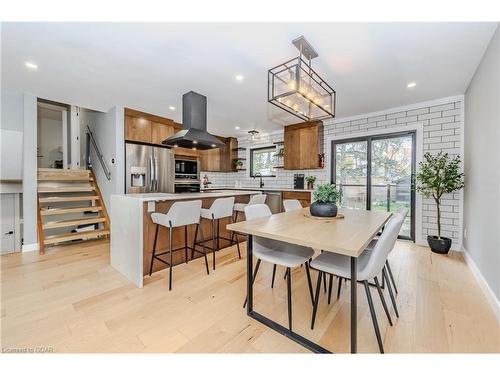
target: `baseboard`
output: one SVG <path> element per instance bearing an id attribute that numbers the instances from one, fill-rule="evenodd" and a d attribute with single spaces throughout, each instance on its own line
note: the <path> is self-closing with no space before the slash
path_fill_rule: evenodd
<path id="1" fill-rule="evenodd" d="M 492 290 L 475 263 L 464 247 L 462 247 L 462 253 L 467 264 L 469 268 L 472 272 L 479 284 L 488 301 L 493 309 L 498 321 L 500 321 L 500 302 Z"/>
<path id="2" fill-rule="evenodd" d="M 22 252 L 38 251 L 39 250 L 39 246 L 38 243 L 33 243 L 35 244 L 23 244 L 22 247 Z"/>

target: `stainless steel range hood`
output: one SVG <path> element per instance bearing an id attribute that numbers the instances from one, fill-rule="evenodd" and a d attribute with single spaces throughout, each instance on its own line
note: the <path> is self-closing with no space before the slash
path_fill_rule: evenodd
<path id="1" fill-rule="evenodd" d="M 182 117 L 183 129 L 170 137 L 162 141 L 162 145 L 175 146 L 189 148 L 195 148 L 201 150 L 216 148 L 221 148 L 226 145 L 217 138 L 206 131 L 207 125 L 207 98 L 200 94 L 191 91 L 183 95 L 183 110 Z"/>

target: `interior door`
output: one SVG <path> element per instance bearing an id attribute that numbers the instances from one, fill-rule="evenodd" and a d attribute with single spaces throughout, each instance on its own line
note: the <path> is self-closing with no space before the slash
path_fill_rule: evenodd
<path id="1" fill-rule="evenodd" d="M 15 251 L 15 203 L 14 194 L 10 194 L 2 193 L 0 196 L 0 200 L 1 222 L 0 226 L 1 232 L 1 242 L 0 253 L 3 254 L 10 253 Z"/>

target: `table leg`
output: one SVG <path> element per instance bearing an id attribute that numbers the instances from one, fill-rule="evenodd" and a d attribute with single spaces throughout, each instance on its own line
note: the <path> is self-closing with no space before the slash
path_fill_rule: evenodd
<path id="1" fill-rule="evenodd" d="M 249 234 L 247 237 L 247 299 L 247 314 L 250 315 L 253 310 L 253 284 L 252 280 L 253 270 L 253 239 L 252 241 L 253 236 Z"/>
<path id="2" fill-rule="evenodd" d="M 357 353 L 357 257 L 351 257 L 351 319 L 351 353 Z"/>

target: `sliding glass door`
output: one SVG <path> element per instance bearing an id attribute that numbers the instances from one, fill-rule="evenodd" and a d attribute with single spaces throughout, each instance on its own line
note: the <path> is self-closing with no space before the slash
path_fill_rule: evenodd
<path id="1" fill-rule="evenodd" d="M 352 138 L 332 142 L 332 183 L 336 183 L 343 192 L 343 206 L 356 209 L 379 210 L 394 212 L 404 207 L 409 208 L 409 213 L 400 232 L 399 237 L 414 240 L 414 203 L 415 197 L 411 187 L 412 176 L 415 170 L 415 132 L 405 132 L 386 135 Z"/>

